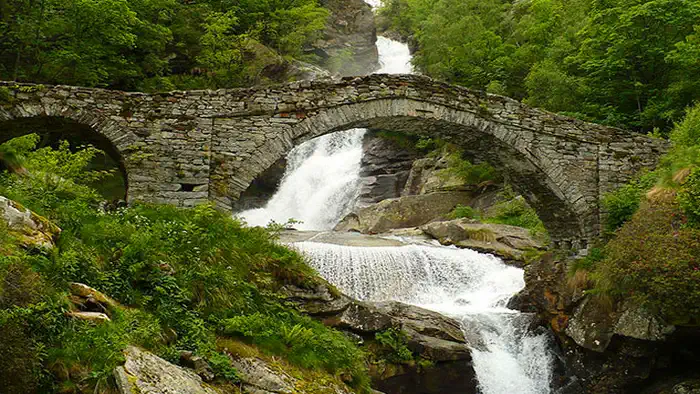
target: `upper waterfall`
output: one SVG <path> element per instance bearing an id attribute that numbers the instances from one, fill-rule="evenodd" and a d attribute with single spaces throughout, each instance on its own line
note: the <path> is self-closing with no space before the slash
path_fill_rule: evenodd
<path id="1" fill-rule="evenodd" d="M 330 230 L 346 215 L 353 209 L 359 195 L 362 143 L 366 129 L 354 129 L 323 136 L 306 142 L 294 148 L 287 156 L 287 167 L 278 190 L 265 207 L 245 211 L 237 214 L 250 225 L 264 226 L 271 222 L 286 223 L 290 218 L 300 222 L 294 226 L 301 230 Z M 381 67 L 376 73 L 400 74 L 412 72 L 411 56 L 407 45 L 380 36 L 377 43 Z"/>

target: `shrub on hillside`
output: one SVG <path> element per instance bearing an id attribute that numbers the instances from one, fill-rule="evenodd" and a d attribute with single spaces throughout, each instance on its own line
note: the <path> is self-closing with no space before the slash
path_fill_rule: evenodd
<path id="1" fill-rule="evenodd" d="M 536 212 L 525 200 L 522 196 L 516 196 L 514 192 L 508 187 L 500 194 L 504 201 L 500 202 L 491 208 L 483 222 L 490 223 L 502 224 L 526 228 L 530 230 L 531 234 L 537 236 L 541 235 L 546 236 L 547 233 L 543 223 L 540 219 Z"/>
<path id="2" fill-rule="evenodd" d="M 13 284 L 7 289 L 0 288 L 0 331 L 12 329 L 13 343 L 1 349 L 14 355 L 26 348 L 26 362 L 16 365 L 25 369 L 24 382 L 41 375 L 39 392 L 101 392 L 115 366 L 122 362 L 121 350 L 128 344 L 142 346 L 171 361 L 178 362 L 180 351 L 190 350 L 208 360 L 218 377 L 236 382 L 237 377 L 229 358 L 217 352 L 215 339 L 233 318 L 257 323 L 256 335 L 266 332 L 278 335 L 279 341 L 266 349 L 276 354 L 281 343 L 281 355 L 302 366 L 350 376 L 359 393 L 369 388 L 363 354 L 350 339 L 338 332 L 301 315 L 283 302 L 277 291 L 283 286 L 314 287 L 322 281 L 298 253 L 276 243 L 274 234 L 265 229 L 245 227 L 242 223 L 208 205 L 187 209 L 155 205 L 137 205 L 108 212 L 98 209 L 100 200 L 94 190 L 75 181 L 92 176 L 85 168 L 91 151 L 70 152 L 63 144 L 59 150 L 45 149 L 27 152 L 25 162 L 31 163 L 43 157 L 46 171 L 31 171 L 26 175 L 0 173 L 0 192 L 49 217 L 63 229 L 57 247 L 49 252 L 35 251 L 30 254 L 20 252 L 0 223 L 0 283 Z M 107 294 L 128 308 L 113 313 L 111 322 L 96 326 L 72 321 L 64 313 L 67 307 L 65 295 L 61 291 L 71 282 L 82 282 Z M 60 181 L 45 174 L 62 173 Z M 60 372 L 60 378 L 52 375 L 55 368 Z M 45 293 L 52 288 L 58 292 Z"/>
<path id="3" fill-rule="evenodd" d="M 678 200 L 681 207 L 693 225 L 700 226 L 700 169 L 695 168 L 690 174 L 683 183 L 678 193 Z"/>
<path id="4" fill-rule="evenodd" d="M 611 193 L 605 195 L 602 202 L 608 215 L 606 222 L 606 230 L 612 233 L 630 219 L 639 208 L 642 197 L 646 192 L 654 186 L 658 178 L 658 174 L 654 172 L 648 172 L 643 174 L 636 179 Z"/>
<path id="5" fill-rule="evenodd" d="M 682 324 L 700 324 L 700 230 L 686 226 L 686 217 L 673 201 L 657 201 L 645 205 L 616 233 L 616 237 L 609 242 L 605 249 L 605 259 L 598 263 L 595 274 L 598 289 L 619 299 L 631 299 L 668 319 L 671 323 Z"/>

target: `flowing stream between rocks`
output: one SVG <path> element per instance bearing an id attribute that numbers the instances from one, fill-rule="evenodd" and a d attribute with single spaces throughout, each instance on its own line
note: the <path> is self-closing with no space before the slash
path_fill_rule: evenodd
<path id="1" fill-rule="evenodd" d="M 297 242 L 290 244 L 307 256 L 312 266 L 326 279 L 348 295 L 360 300 L 375 301 L 395 300 L 436 311 L 460 321 L 470 345 L 479 391 L 484 394 L 546 394 L 551 392 L 550 385 L 553 373 L 553 354 L 547 334 L 530 333 L 530 316 L 506 308 L 508 300 L 524 287 L 523 270 L 506 265 L 498 258 L 470 250 L 420 244 L 373 247 L 348 246 L 311 242 Z M 359 195 L 362 142 L 366 130 L 355 129 L 326 135 L 299 145 L 288 156 L 288 167 L 277 192 L 264 208 L 246 211 L 239 214 L 248 224 L 264 226 L 272 220 L 281 224 L 292 218 L 301 222 L 294 226 L 301 230 L 331 230 L 354 206 Z M 381 66 L 379 73 L 412 73 L 411 58 L 407 45 L 380 36 L 377 43 Z"/>

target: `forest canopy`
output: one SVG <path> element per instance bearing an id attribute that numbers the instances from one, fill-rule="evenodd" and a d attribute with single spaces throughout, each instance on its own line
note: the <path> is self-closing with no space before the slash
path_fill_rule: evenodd
<path id="1" fill-rule="evenodd" d="M 466 86 L 513 97 L 535 106 L 596 122 L 644 132 L 659 131 L 665 135 L 683 115 L 687 107 L 700 98 L 700 11 L 700 2 L 693 0 L 539 0 L 518 1 L 498 0 L 385 0 L 380 28 L 393 31 L 412 40 L 418 49 L 414 61 L 418 69 L 428 75 Z"/>
<path id="2" fill-rule="evenodd" d="M 325 26 L 328 12 L 315 0 L 11 0 L 0 0 L 0 80 L 12 80 L 42 83 L 96 86 L 135 90 L 156 90 L 231 87 L 254 83 L 257 72 L 254 63 L 245 57 L 261 51 L 260 46 L 272 49 L 274 54 L 289 58 L 302 58 L 304 46 L 317 38 Z"/>

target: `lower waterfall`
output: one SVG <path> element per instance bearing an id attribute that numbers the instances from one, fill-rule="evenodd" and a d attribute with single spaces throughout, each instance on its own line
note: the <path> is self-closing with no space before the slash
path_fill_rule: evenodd
<path id="1" fill-rule="evenodd" d="M 397 247 L 354 247 L 301 241 L 292 245 L 309 258 L 311 265 L 327 280 L 345 293 L 360 300 L 375 301 L 395 300 L 436 311 L 459 320 L 470 338 L 476 335 L 482 346 L 472 346 L 473 362 L 480 392 L 484 394 L 549 394 L 553 361 L 548 335 L 529 333 L 530 316 L 505 308 L 509 298 L 525 286 L 522 269 L 508 266 L 495 257 L 466 249 L 412 245 Z"/>

